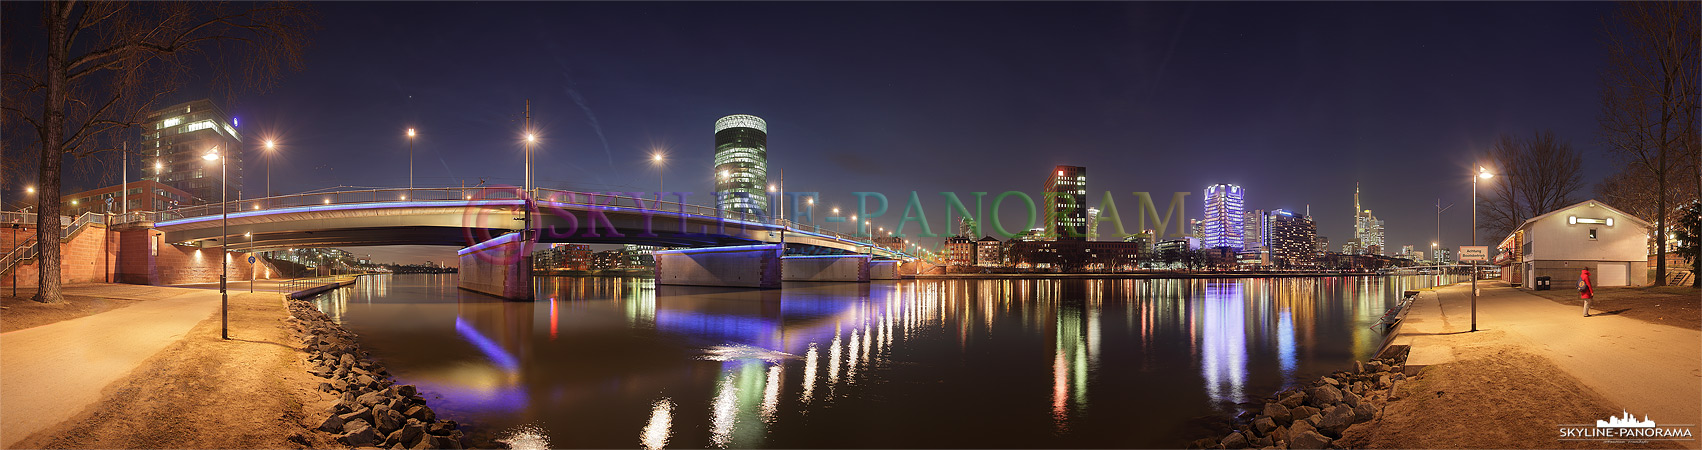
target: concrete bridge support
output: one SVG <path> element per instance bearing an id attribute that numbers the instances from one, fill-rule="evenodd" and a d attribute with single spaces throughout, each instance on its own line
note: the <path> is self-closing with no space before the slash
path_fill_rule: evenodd
<path id="1" fill-rule="evenodd" d="M 459 287 L 465 289 L 510 300 L 534 301 L 532 262 L 530 257 L 531 243 L 520 239 L 520 233 L 509 233 L 458 251 L 459 259 Z"/>
<path id="2" fill-rule="evenodd" d="M 869 279 L 874 280 L 896 280 L 900 279 L 900 261 L 894 260 L 872 260 L 870 263 Z"/>
<path id="3" fill-rule="evenodd" d="M 813 255 L 784 257 L 783 277 L 785 281 L 828 281 L 851 282 L 868 282 L 870 278 L 871 257 L 867 255 Z"/>
<path id="4" fill-rule="evenodd" d="M 781 246 L 772 244 L 659 251 L 654 252 L 656 281 L 657 285 L 687 285 L 761 288 L 766 289 L 780 288 L 782 279 Z"/>

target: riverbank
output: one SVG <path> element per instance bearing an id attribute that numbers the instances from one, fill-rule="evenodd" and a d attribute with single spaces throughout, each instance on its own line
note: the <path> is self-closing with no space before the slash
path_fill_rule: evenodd
<path id="1" fill-rule="evenodd" d="M 283 322 L 287 316 L 276 292 L 232 292 L 230 299 L 230 340 L 221 339 L 217 290 L 125 285 L 78 286 L 87 296 L 100 297 L 101 291 L 144 293 L 157 299 L 133 301 L 130 305 L 4 334 L 6 366 L 7 448 L 323 448 L 337 445 L 310 432 L 302 422 L 306 415 L 303 406 L 316 396 L 313 380 L 298 363 Z M 181 317 L 188 320 L 182 329 L 160 329 L 157 334 L 136 334 L 165 326 Z M 27 420 L 37 413 L 49 422 L 33 426 L 12 421 Z M 120 357 L 135 357 L 138 363 L 113 365 Z M 61 330 L 75 335 L 65 338 L 46 336 Z M 67 345 L 99 346 L 88 350 L 67 349 Z M 42 413 L 15 412 L 14 407 L 37 409 Z M 67 371 L 61 377 L 47 373 L 54 370 Z M 23 370 L 40 365 L 42 372 Z"/>
<path id="2" fill-rule="evenodd" d="M 961 273 L 939 274 L 901 274 L 901 278 L 926 280 L 935 279 L 1214 279 L 1259 278 L 1325 277 L 1348 276 L 1378 276 L 1371 272 L 1131 272 L 1129 273 Z"/>

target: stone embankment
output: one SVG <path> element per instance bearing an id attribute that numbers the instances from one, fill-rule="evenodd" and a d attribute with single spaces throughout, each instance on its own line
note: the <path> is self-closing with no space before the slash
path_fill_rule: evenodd
<path id="1" fill-rule="evenodd" d="M 440 421 L 413 385 L 396 385 L 386 370 L 360 349 L 355 335 L 337 324 L 307 301 L 288 299 L 294 335 L 300 339 L 307 353 L 306 362 L 310 374 L 328 379 L 318 385 L 318 390 L 338 397 L 337 401 L 320 414 L 325 416 L 316 429 L 333 434 L 337 442 L 354 448 L 375 447 L 390 449 L 461 449 L 464 435 L 454 420 Z"/>
<path id="2" fill-rule="evenodd" d="M 1189 444 L 1189 449 L 1245 449 L 1249 448 L 1302 449 L 1340 448 L 1335 444 L 1351 426 L 1371 426 L 1391 397 L 1395 385 L 1404 380 L 1404 355 L 1396 358 L 1375 359 L 1368 363 L 1357 362 L 1354 372 L 1338 372 L 1321 378 L 1305 387 L 1287 390 L 1266 399 L 1263 408 L 1225 436 L 1199 439 Z"/>

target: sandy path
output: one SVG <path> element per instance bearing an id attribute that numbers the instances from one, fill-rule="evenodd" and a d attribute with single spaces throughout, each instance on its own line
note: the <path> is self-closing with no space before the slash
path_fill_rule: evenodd
<path id="1" fill-rule="evenodd" d="M 133 371 L 145 360 L 182 338 L 192 327 L 216 313 L 219 297 L 217 293 L 185 291 L 176 295 L 98 314 L 27 329 L 0 334 L 0 406 L 0 447 L 9 448 L 25 437 L 71 417 L 79 411 L 99 400 L 101 389 Z"/>

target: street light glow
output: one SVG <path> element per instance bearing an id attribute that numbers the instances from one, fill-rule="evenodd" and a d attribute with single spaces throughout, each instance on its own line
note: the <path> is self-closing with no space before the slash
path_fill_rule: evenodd
<path id="1" fill-rule="evenodd" d="M 1489 179 L 1493 177 L 1493 174 L 1489 172 L 1486 168 L 1480 166 L 1480 170 L 1478 174 L 1478 178 L 1483 179 Z"/>
<path id="2" fill-rule="evenodd" d="M 416 136 L 416 132 L 414 128 L 408 128 L 407 131 L 407 135 L 409 138 L 413 138 Z"/>
<path id="3" fill-rule="evenodd" d="M 532 143 L 536 141 L 536 135 L 533 133 L 527 133 L 525 138 L 528 143 Z"/>
<path id="4" fill-rule="evenodd" d="M 266 140 L 264 144 L 265 148 L 268 150 L 273 150 L 275 146 L 275 142 L 272 140 Z"/>

